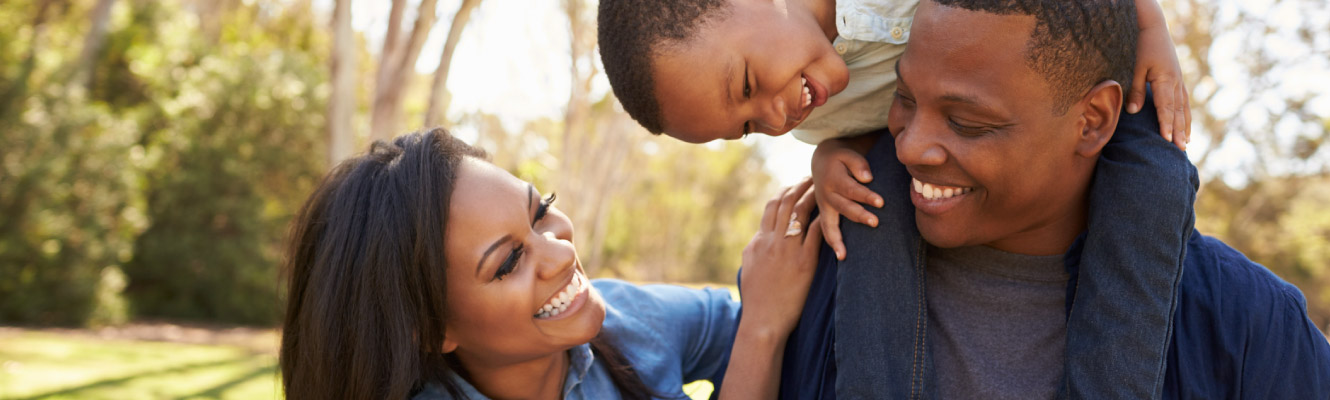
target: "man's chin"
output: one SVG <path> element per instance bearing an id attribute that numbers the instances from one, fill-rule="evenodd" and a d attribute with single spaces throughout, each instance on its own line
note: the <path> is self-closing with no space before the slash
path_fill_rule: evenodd
<path id="1" fill-rule="evenodd" d="M 965 229 L 957 229 L 953 227 L 937 223 L 929 223 L 921 221 L 916 225 L 924 241 L 933 246 L 940 248 L 955 248 L 973 245 L 972 241 Z"/>

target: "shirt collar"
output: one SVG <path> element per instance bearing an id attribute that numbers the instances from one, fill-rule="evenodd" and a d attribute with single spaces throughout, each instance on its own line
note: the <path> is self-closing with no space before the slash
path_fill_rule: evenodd
<path id="1" fill-rule="evenodd" d="M 586 377 L 591 368 L 594 363 L 594 356 L 589 342 L 572 348 L 568 351 L 570 364 L 568 373 L 565 382 L 563 393 L 565 399 L 574 397 L 570 395 L 573 391 Z"/>

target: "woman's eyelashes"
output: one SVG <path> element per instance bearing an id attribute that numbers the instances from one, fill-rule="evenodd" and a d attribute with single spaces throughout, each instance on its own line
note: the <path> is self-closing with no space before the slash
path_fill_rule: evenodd
<path id="1" fill-rule="evenodd" d="M 518 243 L 512 250 L 495 272 L 494 279 L 501 280 L 505 276 L 513 272 L 524 253 L 525 243 Z M 540 201 L 531 223 L 533 227 L 547 214 L 549 208 L 557 198 L 556 193 L 552 193 Z"/>

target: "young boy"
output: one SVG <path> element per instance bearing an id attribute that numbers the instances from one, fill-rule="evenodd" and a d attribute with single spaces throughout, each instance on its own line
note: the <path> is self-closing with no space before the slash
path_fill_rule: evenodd
<path id="1" fill-rule="evenodd" d="M 826 237 L 839 260 L 847 256 L 837 227 L 840 213 L 855 222 L 877 227 L 878 220 L 857 202 L 882 207 L 884 199 L 861 185 L 871 180 L 863 154 L 878 137 L 854 137 L 884 127 L 896 87 L 895 64 L 908 40 L 916 1 L 859 0 L 601 0 L 599 22 L 602 60 L 614 91 L 627 112 L 652 133 L 664 133 L 687 142 L 700 143 L 716 139 L 736 139 L 753 132 L 777 136 L 792 131 L 800 140 L 820 145 L 812 163 L 818 198 Z M 1194 169 L 1180 151 L 1164 157 L 1147 155 L 1165 142 L 1116 137 L 1104 150 L 1099 170 L 1090 200 L 1112 205 L 1094 208 L 1078 283 L 1082 291 L 1118 295 L 1078 296 L 1076 309 L 1114 310 L 1101 317 L 1069 313 L 1067 336 L 1086 335 L 1103 340 L 1100 348 L 1067 348 L 1068 385 L 1106 385 L 1141 380 L 1141 385 L 1155 385 L 1162 370 L 1183 249 L 1191 230 L 1191 210 L 1153 209 L 1151 201 L 1131 187 L 1149 181 L 1150 195 L 1176 201 L 1158 203 L 1193 204 L 1195 190 Z M 1137 0 L 1140 28 L 1140 43 L 1127 111 L 1136 113 L 1144 102 L 1147 80 L 1153 87 L 1163 137 L 1185 149 L 1189 119 L 1186 94 L 1161 11 L 1155 1 Z M 1120 376 L 1099 376 L 1096 382 L 1078 382 L 1086 370 L 1116 373 Z M 1157 215 L 1131 224 L 1114 218 L 1121 215 Z M 1150 307 L 1126 306 L 1138 302 L 1150 303 Z M 905 188 L 910 182 L 890 182 Z M 1179 212 L 1187 215 L 1179 225 Z"/>

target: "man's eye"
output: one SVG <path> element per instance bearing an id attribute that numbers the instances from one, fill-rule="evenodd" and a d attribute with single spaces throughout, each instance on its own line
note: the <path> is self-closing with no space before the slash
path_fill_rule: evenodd
<path id="1" fill-rule="evenodd" d="M 895 94 L 896 99 L 902 103 L 902 105 L 909 106 L 914 106 L 914 100 L 901 93 L 898 90 Z"/>
<path id="2" fill-rule="evenodd" d="M 951 119 L 948 119 L 948 125 L 950 125 L 954 131 L 965 136 L 981 136 L 990 133 L 992 129 L 982 126 L 970 126 L 961 124 Z"/>

